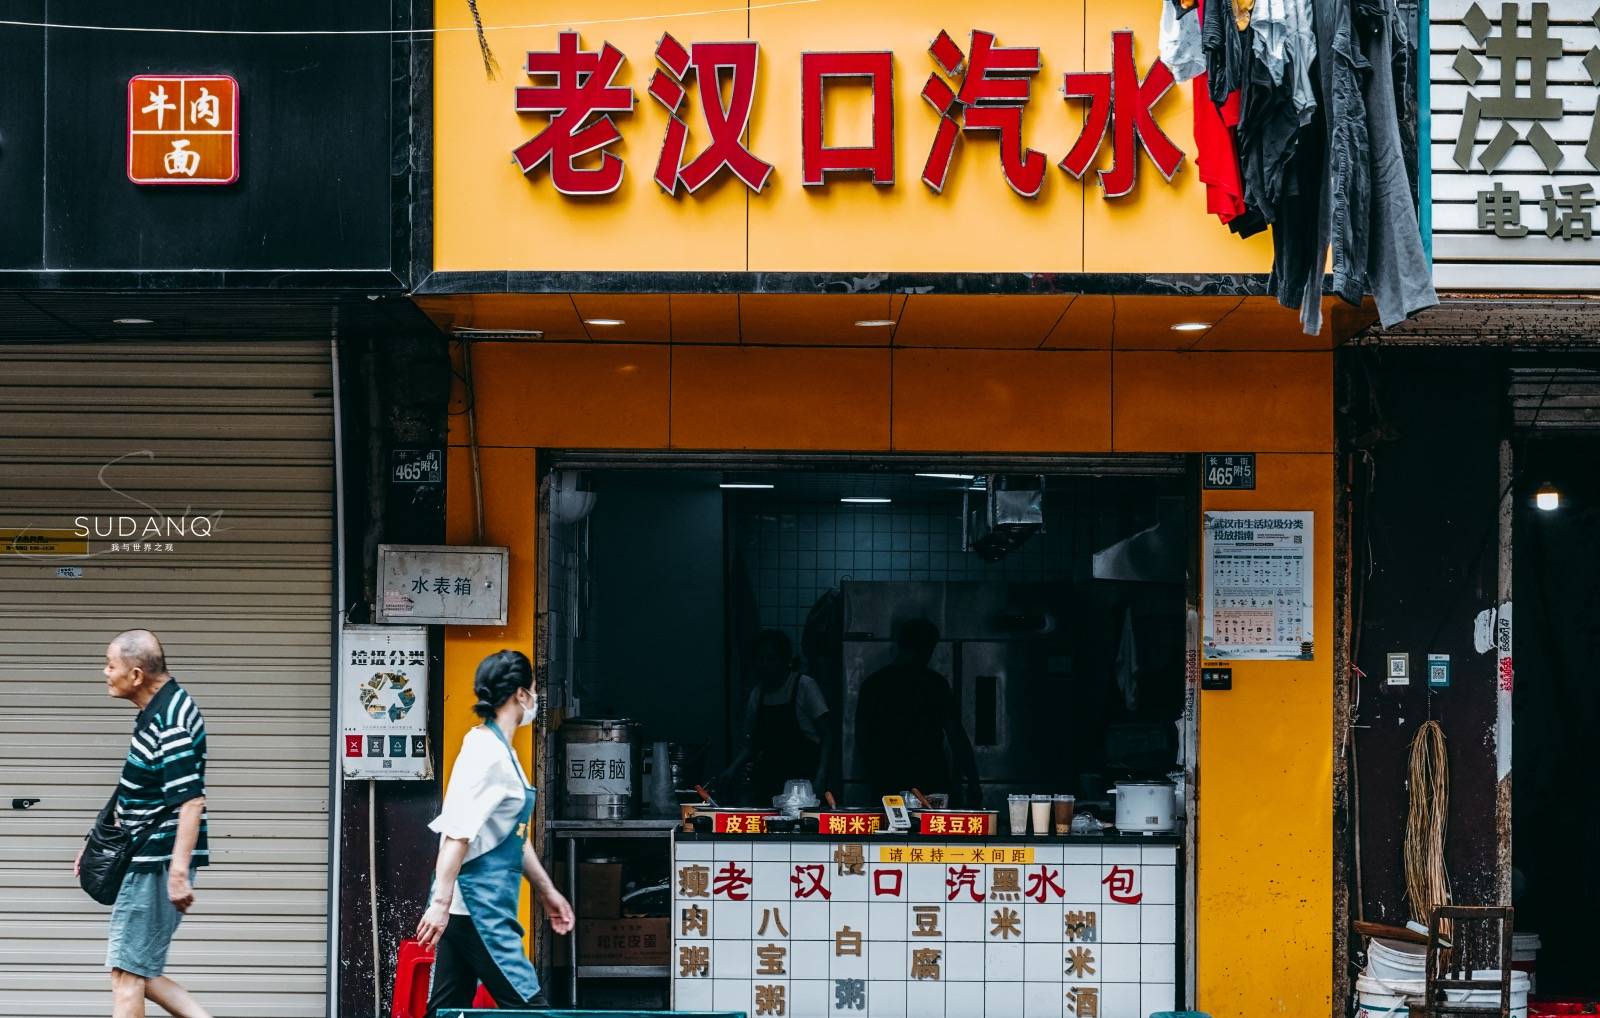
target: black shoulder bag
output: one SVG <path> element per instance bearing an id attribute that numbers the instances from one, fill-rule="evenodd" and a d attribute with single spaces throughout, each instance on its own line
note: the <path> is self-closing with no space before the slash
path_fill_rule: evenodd
<path id="1" fill-rule="evenodd" d="M 119 792 L 113 791 L 110 799 L 100 812 L 86 837 L 83 852 L 79 862 L 79 881 L 82 888 L 91 898 L 103 905 L 112 905 L 116 900 L 128 869 L 135 855 L 173 812 L 175 807 L 169 807 L 156 814 L 140 835 L 135 837 L 116 824 L 116 804 Z"/>

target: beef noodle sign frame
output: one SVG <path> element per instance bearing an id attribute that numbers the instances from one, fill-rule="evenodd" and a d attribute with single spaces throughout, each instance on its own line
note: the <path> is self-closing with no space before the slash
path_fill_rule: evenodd
<path id="1" fill-rule="evenodd" d="M 665 194 L 692 193 L 727 173 L 758 194 L 769 184 L 775 167 L 750 148 L 747 131 L 753 110 L 760 56 L 757 40 L 680 42 L 669 33 L 659 39 L 646 93 L 670 114 L 652 176 Z M 557 192 L 570 197 L 608 196 L 621 186 L 626 164 L 612 148 L 623 137 L 613 118 L 634 112 L 634 88 L 615 81 L 628 57 L 610 43 L 586 50 L 577 31 L 564 31 L 554 51 L 529 51 L 525 69 L 533 84 L 515 88 L 516 111 L 548 117 L 541 131 L 512 151 L 518 167 L 529 176 L 544 168 Z M 941 29 L 927 50 L 933 66 L 920 93 L 938 127 L 920 176 L 925 187 L 941 194 L 962 138 L 979 133 L 997 135 L 1003 177 L 1016 194 L 1031 199 L 1039 194 L 1052 156 L 1027 146 L 1021 121 L 1043 63 L 1039 47 L 999 45 L 994 33 L 973 29 L 965 45 Z M 882 188 L 895 186 L 894 53 L 887 51 L 832 51 L 801 54 L 802 186 L 822 187 L 838 176 L 862 179 Z M 1174 84 L 1171 71 L 1157 58 L 1140 74 L 1131 30 L 1112 32 L 1112 70 L 1065 72 L 1061 90 L 1067 104 L 1082 106 L 1085 120 L 1081 135 L 1056 165 L 1075 180 L 1081 180 L 1110 138 L 1111 158 L 1096 174 L 1106 199 L 1132 193 L 1141 148 L 1170 183 L 1185 155 L 1161 130 L 1153 110 Z M 827 145 L 828 90 L 853 85 L 871 90 L 870 142 L 859 147 Z M 691 122 L 700 141 L 691 149 Z"/>

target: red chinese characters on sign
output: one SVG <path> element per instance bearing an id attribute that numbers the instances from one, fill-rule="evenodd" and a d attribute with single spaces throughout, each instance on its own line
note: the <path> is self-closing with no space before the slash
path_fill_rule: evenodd
<path id="1" fill-rule="evenodd" d="M 904 880 L 904 871 L 899 869 L 889 870 L 878 869 L 873 872 L 873 897 L 898 897 L 902 895 Z"/>
<path id="2" fill-rule="evenodd" d="M 666 193 L 695 192 L 726 170 L 758 194 L 769 182 L 775 168 L 752 151 L 746 140 L 757 93 L 758 43 L 752 40 L 684 44 L 668 33 L 658 41 L 648 92 L 670 115 L 653 178 Z M 619 189 L 625 169 L 621 157 L 608 149 L 622 138 L 611 115 L 633 111 L 634 90 L 616 81 L 626 57 L 608 42 L 597 51 L 583 50 L 577 32 L 564 31 L 555 50 L 527 53 L 527 72 L 538 84 L 516 88 L 517 112 L 549 114 L 545 128 L 512 153 L 525 175 L 546 164 L 556 190 L 571 196 L 603 196 Z M 1024 144 L 1021 120 L 1042 61 L 1039 47 L 997 45 L 994 33 L 973 29 L 966 51 L 943 29 L 928 48 L 936 67 L 920 92 L 940 119 L 921 177 L 936 194 L 945 189 L 959 140 L 968 133 L 991 132 L 997 136 L 1002 173 L 1008 185 L 1021 196 L 1037 197 L 1043 186 L 1048 157 Z M 839 174 L 859 175 L 882 187 L 895 184 L 893 54 L 887 51 L 809 52 L 801 55 L 801 146 L 803 186 L 822 186 Z M 1097 173 L 1106 197 L 1121 197 L 1133 191 L 1141 148 L 1170 182 L 1185 155 L 1162 131 L 1152 110 L 1174 83 L 1170 70 L 1157 58 L 1141 80 L 1135 60 L 1132 32 L 1114 31 L 1110 72 L 1067 72 L 1063 79 L 1066 98 L 1088 100 L 1084 130 L 1059 165 L 1076 180 L 1089 170 L 1110 135 L 1111 162 Z M 866 145 L 828 145 L 828 90 L 864 84 L 872 94 L 870 136 Z M 698 154 L 688 154 L 691 133 L 686 109 L 693 84 L 707 140 Z"/>
<path id="3" fill-rule="evenodd" d="M 670 117 L 654 179 L 669 194 L 675 193 L 680 183 L 692 194 L 723 170 L 728 169 L 752 191 L 761 192 L 774 168 L 753 155 L 741 139 L 750 120 L 755 93 L 758 45 L 755 41 L 696 43 L 686 50 L 670 33 L 662 36 L 655 54 L 659 66 L 647 91 L 668 110 Z M 685 78 L 692 74 L 698 87 L 701 110 L 710 138 L 707 148 L 686 165 L 682 165 L 689 127 L 678 113 L 686 98 Z M 723 102 L 720 73 L 726 69 L 732 77 L 726 106 Z"/>
<path id="4" fill-rule="evenodd" d="M 802 54 L 802 155 L 803 185 L 822 186 L 828 173 L 866 173 L 873 184 L 890 186 L 894 184 L 893 55 L 888 52 L 827 52 Z M 867 83 L 872 95 L 871 144 L 863 147 L 830 147 L 825 144 L 824 103 L 828 84 L 843 84 L 851 81 Z"/>
<path id="5" fill-rule="evenodd" d="M 1028 874 L 1025 884 L 1024 896 L 1040 904 L 1044 904 L 1049 899 L 1061 900 L 1064 896 L 1064 887 L 1058 879 L 1061 871 L 1041 864 L 1036 871 Z"/>
<path id="6" fill-rule="evenodd" d="M 1030 198 L 1039 194 L 1047 161 L 1043 154 L 1023 146 L 1021 130 L 1022 112 L 1030 97 L 1032 77 L 1042 68 L 1038 47 L 996 47 L 994 34 L 976 30 L 971 33 L 970 55 L 966 54 L 943 29 L 928 50 L 941 71 L 961 81 L 958 92 L 936 72 L 930 75 L 921 94 L 942 117 L 922 174 L 923 181 L 936 192 L 943 191 L 957 142 L 964 131 L 998 131 L 1002 168 L 1006 181 L 1017 193 Z"/>
<path id="7" fill-rule="evenodd" d="M 977 889 L 976 882 L 979 871 L 970 865 L 947 867 L 946 887 L 947 891 L 947 901 L 954 901 L 964 891 L 972 902 L 983 902 L 985 895 Z"/>
<path id="8" fill-rule="evenodd" d="M 137 75 L 128 81 L 128 141 L 127 174 L 132 183 L 144 185 L 192 184 L 201 185 L 223 185 L 233 183 L 239 177 L 239 89 L 236 80 L 226 75 Z"/>
<path id="9" fill-rule="evenodd" d="M 824 900 L 831 900 L 831 893 L 823 883 L 825 868 L 824 864 L 803 864 L 795 865 L 790 879 L 792 884 L 794 897 L 801 900 L 819 896 Z"/>
<path id="10" fill-rule="evenodd" d="M 1070 72 L 1064 75 L 1064 91 L 1068 99 L 1085 98 L 1091 100 L 1083 132 L 1059 166 L 1076 179 L 1080 179 L 1100 150 L 1109 126 L 1112 139 L 1112 166 L 1097 173 L 1107 198 L 1121 197 L 1131 192 L 1135 183 L 1139 148 L 1141 144 L 1165 178 L 1170 181 L 1182 162 L 1183 154 L 1156 123 L 1151 109 L 1174 84 L 1171 70 L 1157 58 L 1141 83 L 1134 57 L 1132 31 L 1113 32 L 1113 66 L 1111 72 Z"/>
<path id="11" fill-rule="evenodd" d="M 531 79 L 554 78 L 554 84 L 516 88 L 516 108 L 519 113 L 551 113 L 549 123 L 537 136 L 515 149 L 512 155 L 525 175 L 548 161 L 551 180 L 559 192 L 571 196 L 609 195 L 620 186 L 625 166 L 620 156 L 603 150 L 598 166 L 579 167 L 579 158 L 604 149 L 622 138 L 609 114 L 631 112 L 634 104 L 633 89 L 611 83 L 624 60 L 623 54 L 607 42 L 599 52 L 581 50 L 578 32 L 561 32 L 556 52 L 528 52 L 526 70 Z"/>
<path id="12" fill-rule="evenodd" d="M 1108 872 L 1102 883 L 1107 889 L 1107 894 L 1113 902 L 1123 904 L 1137 904 L 1141 902 L 1143 895 L 1135 892 L 1135 872 L 1130 868 L 1115 865 Z"/>
<path id="13" fill-rule="evenodd" d="M 735 902 L 749 899 L 751 885 L 753 881 L 748 871 L 730 861 L 717 871 L 713 879 L 712 888 L 713 896 L 723 896 Z"/>

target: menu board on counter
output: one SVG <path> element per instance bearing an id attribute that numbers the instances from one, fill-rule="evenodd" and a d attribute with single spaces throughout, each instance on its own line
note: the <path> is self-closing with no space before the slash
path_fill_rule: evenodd
<path id="1" fill-rule="evenodd" d="M 975 1018 L 1137 1018 L 1175 1008 L 1180 900 L 1176 845 L 1106 845 L 757 841 L 709 839 L 675 843 L 672 972 L 675 1010 L 745 1011 L 753 1018 L 816 1018 L 851 1015 Z"/>
<path id="2" fill-rule="evenodd" d="M 1314 513 L 1307 511 L 1205 512 L 1204 516 L 1205 567 L 1203 655 L 1210 660 L 1243 659 L 1310 660 L 1314 657 L 1313 616 L 1313 543 Z"/>

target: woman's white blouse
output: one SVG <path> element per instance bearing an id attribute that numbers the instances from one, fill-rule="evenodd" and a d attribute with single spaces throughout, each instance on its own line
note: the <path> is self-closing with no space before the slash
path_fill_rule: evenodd
<path id="1" fill-rule="evenodd" d="M 514 831 L 523 805 L 526 780 L 520 761 L 515 761 L 498 736 L 483 726 L 477 726 L 467 732 L 452 770 L 440 813 L 428 826 L 442 838 L 448 837 L 469 841 L 465 863 L 496 847 Z M 459 891 L 452 898 L 451 914 L 469 914 Z"/>

